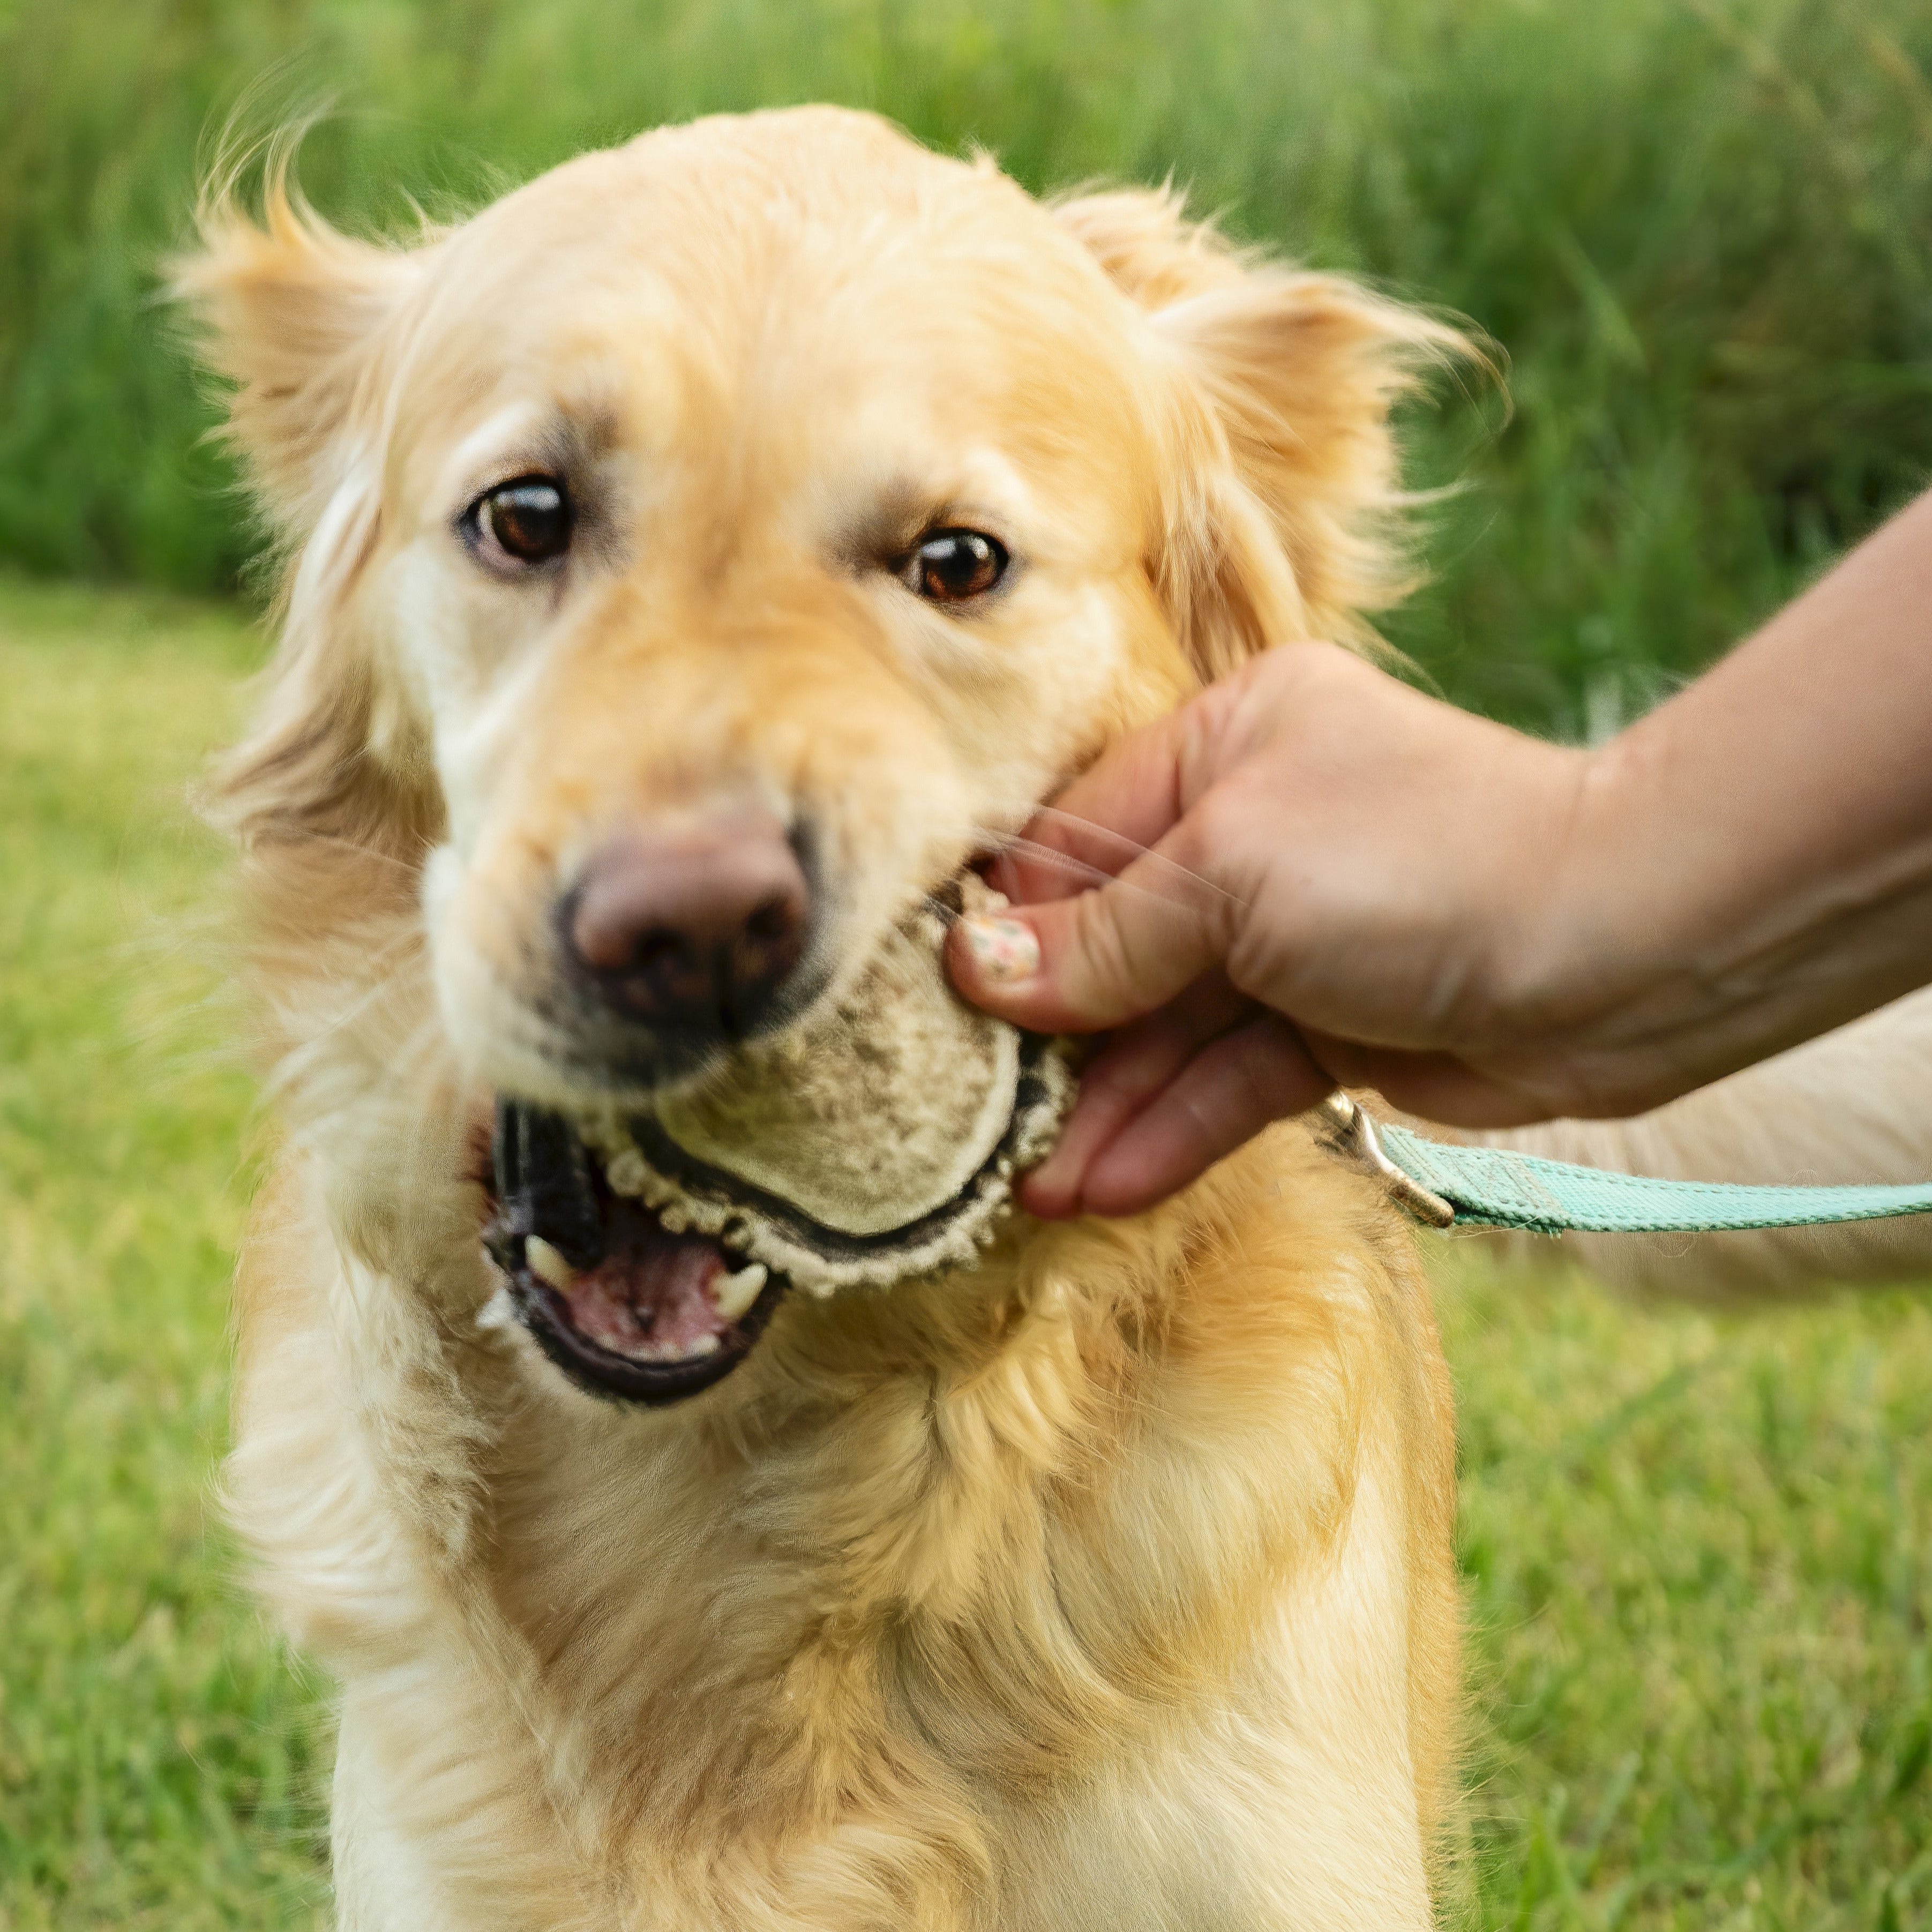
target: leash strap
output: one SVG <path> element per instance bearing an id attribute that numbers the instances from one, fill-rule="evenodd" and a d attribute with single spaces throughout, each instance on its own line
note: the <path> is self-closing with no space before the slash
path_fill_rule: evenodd
<path id="1" fill-rule="evenodd" d="M 1348 1096 L 1337 1092 L 1316 1111 L 1318 1133 L 1333 1152 L 1377 1175 L 1400 1205 L 1426 1224 L 1479 1226 L 1556 1235 L 1568 1231 L 1618 1233 L 1695 1232 L 1840 1223 L 1932 1212 L 1932 1183 L 1902 1186 L 1774 1186 L 1665 1180 L 1595 1169 L 1489 1147 L 1455 1145 L 1432 1141 L 1396 1126 L 1377 1124 Z"/>

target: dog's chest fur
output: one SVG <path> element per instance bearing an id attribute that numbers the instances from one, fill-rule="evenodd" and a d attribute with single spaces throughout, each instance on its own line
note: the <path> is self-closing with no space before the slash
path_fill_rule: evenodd
<path id="1" fill-rule="evenodd" d="M 1336 1844 L 1310 1852 L 1270 1810 L 1284 1776 L 1360 1850 L 1394 1832 L 1417 1846 L 1435 1767 L 1417 1763 L 1412 1719 L 1441 1689 L 1417 1681 L 1416 1612 L 1442 1618 L 1447 1576 L 1431 1574 L 1414 1464 L 1445 1453 L 1415 1276 L 1352 1185 L 1290 1148 L 1302 1210 L 1208 1231 L 1173 1216 L 1151 1240 L 1051 1240 L 985 1280 L 800 1310 L 768 1338 L 788 1371 L 784 1393 L 706 1420 L 623 1414 L 556 1384 L 508 1330 L 460 1326 L 461 1264 L 428 1295 L 386 1294 L 322 1225 L 312 1172 L 255 1256 L 276 1278 L 250 1304 L 237 1499 L 294 1622 L 345 1677 L 342 1778 L 358 1791 L 338 1831 L 346 1926 L 1019 1926 L 1106 1924 L 1291 1924 L 1264 1901 L 1332 1886 Z M 1369 1857 L 1350 1883 L 1414 1892 L 1422 1866 Z M 1361 1232 L 1310 1255 L 1304 1215 Z M 414 1886 L 440 1916 L 408 1922 L 389 1912 Z M 416 1311 L 398 1327 L 370 1328 L 376 1307 Z"/>

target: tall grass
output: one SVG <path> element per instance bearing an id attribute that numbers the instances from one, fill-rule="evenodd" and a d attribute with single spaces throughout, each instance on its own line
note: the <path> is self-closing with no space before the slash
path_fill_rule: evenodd
<path id="1" fill-rule="evenodd" d="M 1435 519 L 1428 555 L 1436 582 L 1394 626 L 1398 638 L 1460 696 L 1563 730 L 1587 728 L 1712 654 L 1922 482 L 1932 462 L 1932 13 L 1924 0 L 0 0 L 0 556 L 40 572 L 143 578 L 184 589 L 232 584 L 249 544 L 220 456 L 200 440 L 212 413 L 154 297 L 155 260 L 183 232 L 199 145 L 261 76 L 291 106 L 332 94 L 339 111 L 308 143 L 304 174 L 323 209 L 359 227 L 464 204 L 574 152 L 668 117 L 818 97 L 878 107 L 943 147 L 986 143 L 1029 184 L 1174 174 L 1243 234 L 1471 316 L 1508 351 L 1514 406 L 1451 394 L 1417 423 L 1420 476 L 1467 486 Z"/>

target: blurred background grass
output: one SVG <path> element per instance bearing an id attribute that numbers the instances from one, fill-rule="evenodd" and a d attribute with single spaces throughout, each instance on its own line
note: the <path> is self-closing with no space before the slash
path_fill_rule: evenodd
<path id="1" fill-rule="evenodd" d="M 406 224 L 412 195 L 446 212 L 586 146 L 703 110 L 823 97 L 878 107 L 943 147 L 986 143 L 1028 184 L 1173 175 L 1240 233 L 1472 317 L 1508 352 L 1514 406 L 1451 395 L 1418 423 L 1420 477 L 1468 486 L 1438 517 L 1428 556 L 1436 581 L 1391 628 L 1456 695 L 1566 734 L 1602 728 L 1708 656 L 1924 480 L 1932 443 L 1932 7 L 1922 0 L 0 0 L 0 556 L 37 572 L 136 578 L 205 592 L 232 585 L 249 544 L 220 455 L 198 440 L 212 412 L 153 298 L 157 257 L 183 234 L 200 148 L 248 86 L 272 73 L 257 113 L 332 98 L 338 111 L 307 143 L 302 172 L 323 210 L 358 227 Z"/>
<path id="2" fill-rule="evenodd" d="M 184 780 L 235 720 L 236 681 L 261 644 L 224 598 L 240 580 L 250 537 L 155 284 L 157 258 L 181 236 L 208 134 L 266 72 L 259 118 L 333 93 L 340 108 L 304 148 L 304 177 L 327 213 L 362 228 L 457 209 L 585 145 L 704 109 L 821 97 L 879 106 L 942 146 L 982 141 L 1030 184 L 1173 174 L 1240 233 L 1474 318 L 1509 354 L 1512 398 L 1448 394 L 1413 418 L 1420 481 L 1462 486 L 1430 519 L 1431 585 L 1390 628 L 1459 697 L 1564 734 L 1603 730 L 1715 652 L 1924 481 L 1932 464 L 1932 4 L 1921 0 L 0 0 L 0 1929 L 310 1926 L 322 1907 L 322 1700 L 250 1608 L 208 1498 L 225 1433 L 225 1277 L 247 1177 L 237 1166 L 249 1088 L 232 1063 L 209 919 L 220 856 L 182 808 Z M 1473 1609 L 1472 1916 L 1485 1928 L 1903 1928 L 1932 1922 L 1931 1309 L 1882 1297 L 1747 1322 L 1622 1308 L 1579 1279 L 1502 1280 L 1459 1250 L 1444 1265 L 1444 1315 L 1462 1409 L 1464 1561 Z"/>
<path id="3" fill-rule="evenodd" d="M 235 615 L 152 594 L 112 597 L 68 586 L 23 592 L 0 580 L 0 1932 L 109 1927 L 168 1932 L 303 1924 L 319 1898 L 317 1825 L 323 1789 L 314 1696 L 248 1599 L 210 1504 L 227 1424 L 226 1282 L 246 1188 L 241 1153 L 250 1084 L 231 1048 L 212 925 L 219 848 L 183 808 L 188 776 L 238 716 L 238 684 L 256 641 Z"/>

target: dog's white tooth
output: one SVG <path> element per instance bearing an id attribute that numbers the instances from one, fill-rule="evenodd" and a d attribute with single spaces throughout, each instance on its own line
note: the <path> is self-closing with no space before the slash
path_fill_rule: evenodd
<path id="1" fill-rule="evenodd" d="M 614 1155 L 605 1166 L 605 1177 L 614 1192 L 634 1197 L 641 1194 L 645 1188 L 646 1172 L 644 1162 L 635 1149 L 626 1148 Z"/>
<path id="2" fill-rule="evenodd" d="M 689 1214 L 682 1204 L 672 1201 L 658 1208 L 657 1216 L 662 1226 L 668 1231 L 674 1234 L 682 1234 L 688 1231 L 691 1224 Z"/>
<path id="3" fill-rule="evenodd" d="M 687 1353 L 689 1357 L 706 1357 L 718 1352 L 721 1346 L 720 1338 L 717 1335 L 706 1334 L 697 1337 L 690 1346 Z"/>
<path id="4" fill-rule="evenodd" d="M 721 1277 L 712 1286 L 712 1296 L 718 1311 L 728 1320 L 737 1320 L 749 1310 L 768 1280 L 768 1270 L 764 1264 L 754 1262 Z"/>
<path id="5" fill-rule="evenodd" d="M 525 1260 L 531 1274 L 560 1293 L 568 1293 L 576 1282 L 577 1273 L 560 1250 L 540 1236 L 531 1235 L 525 1241 Z"/>
<path id="6" fill-rule="evenodd" d="M 477 1329 L 487 1334 L 512 1330 L 517 1324 L 516 1306 L 507 1286 L 499 1286 L 474 1317 Z"/>

